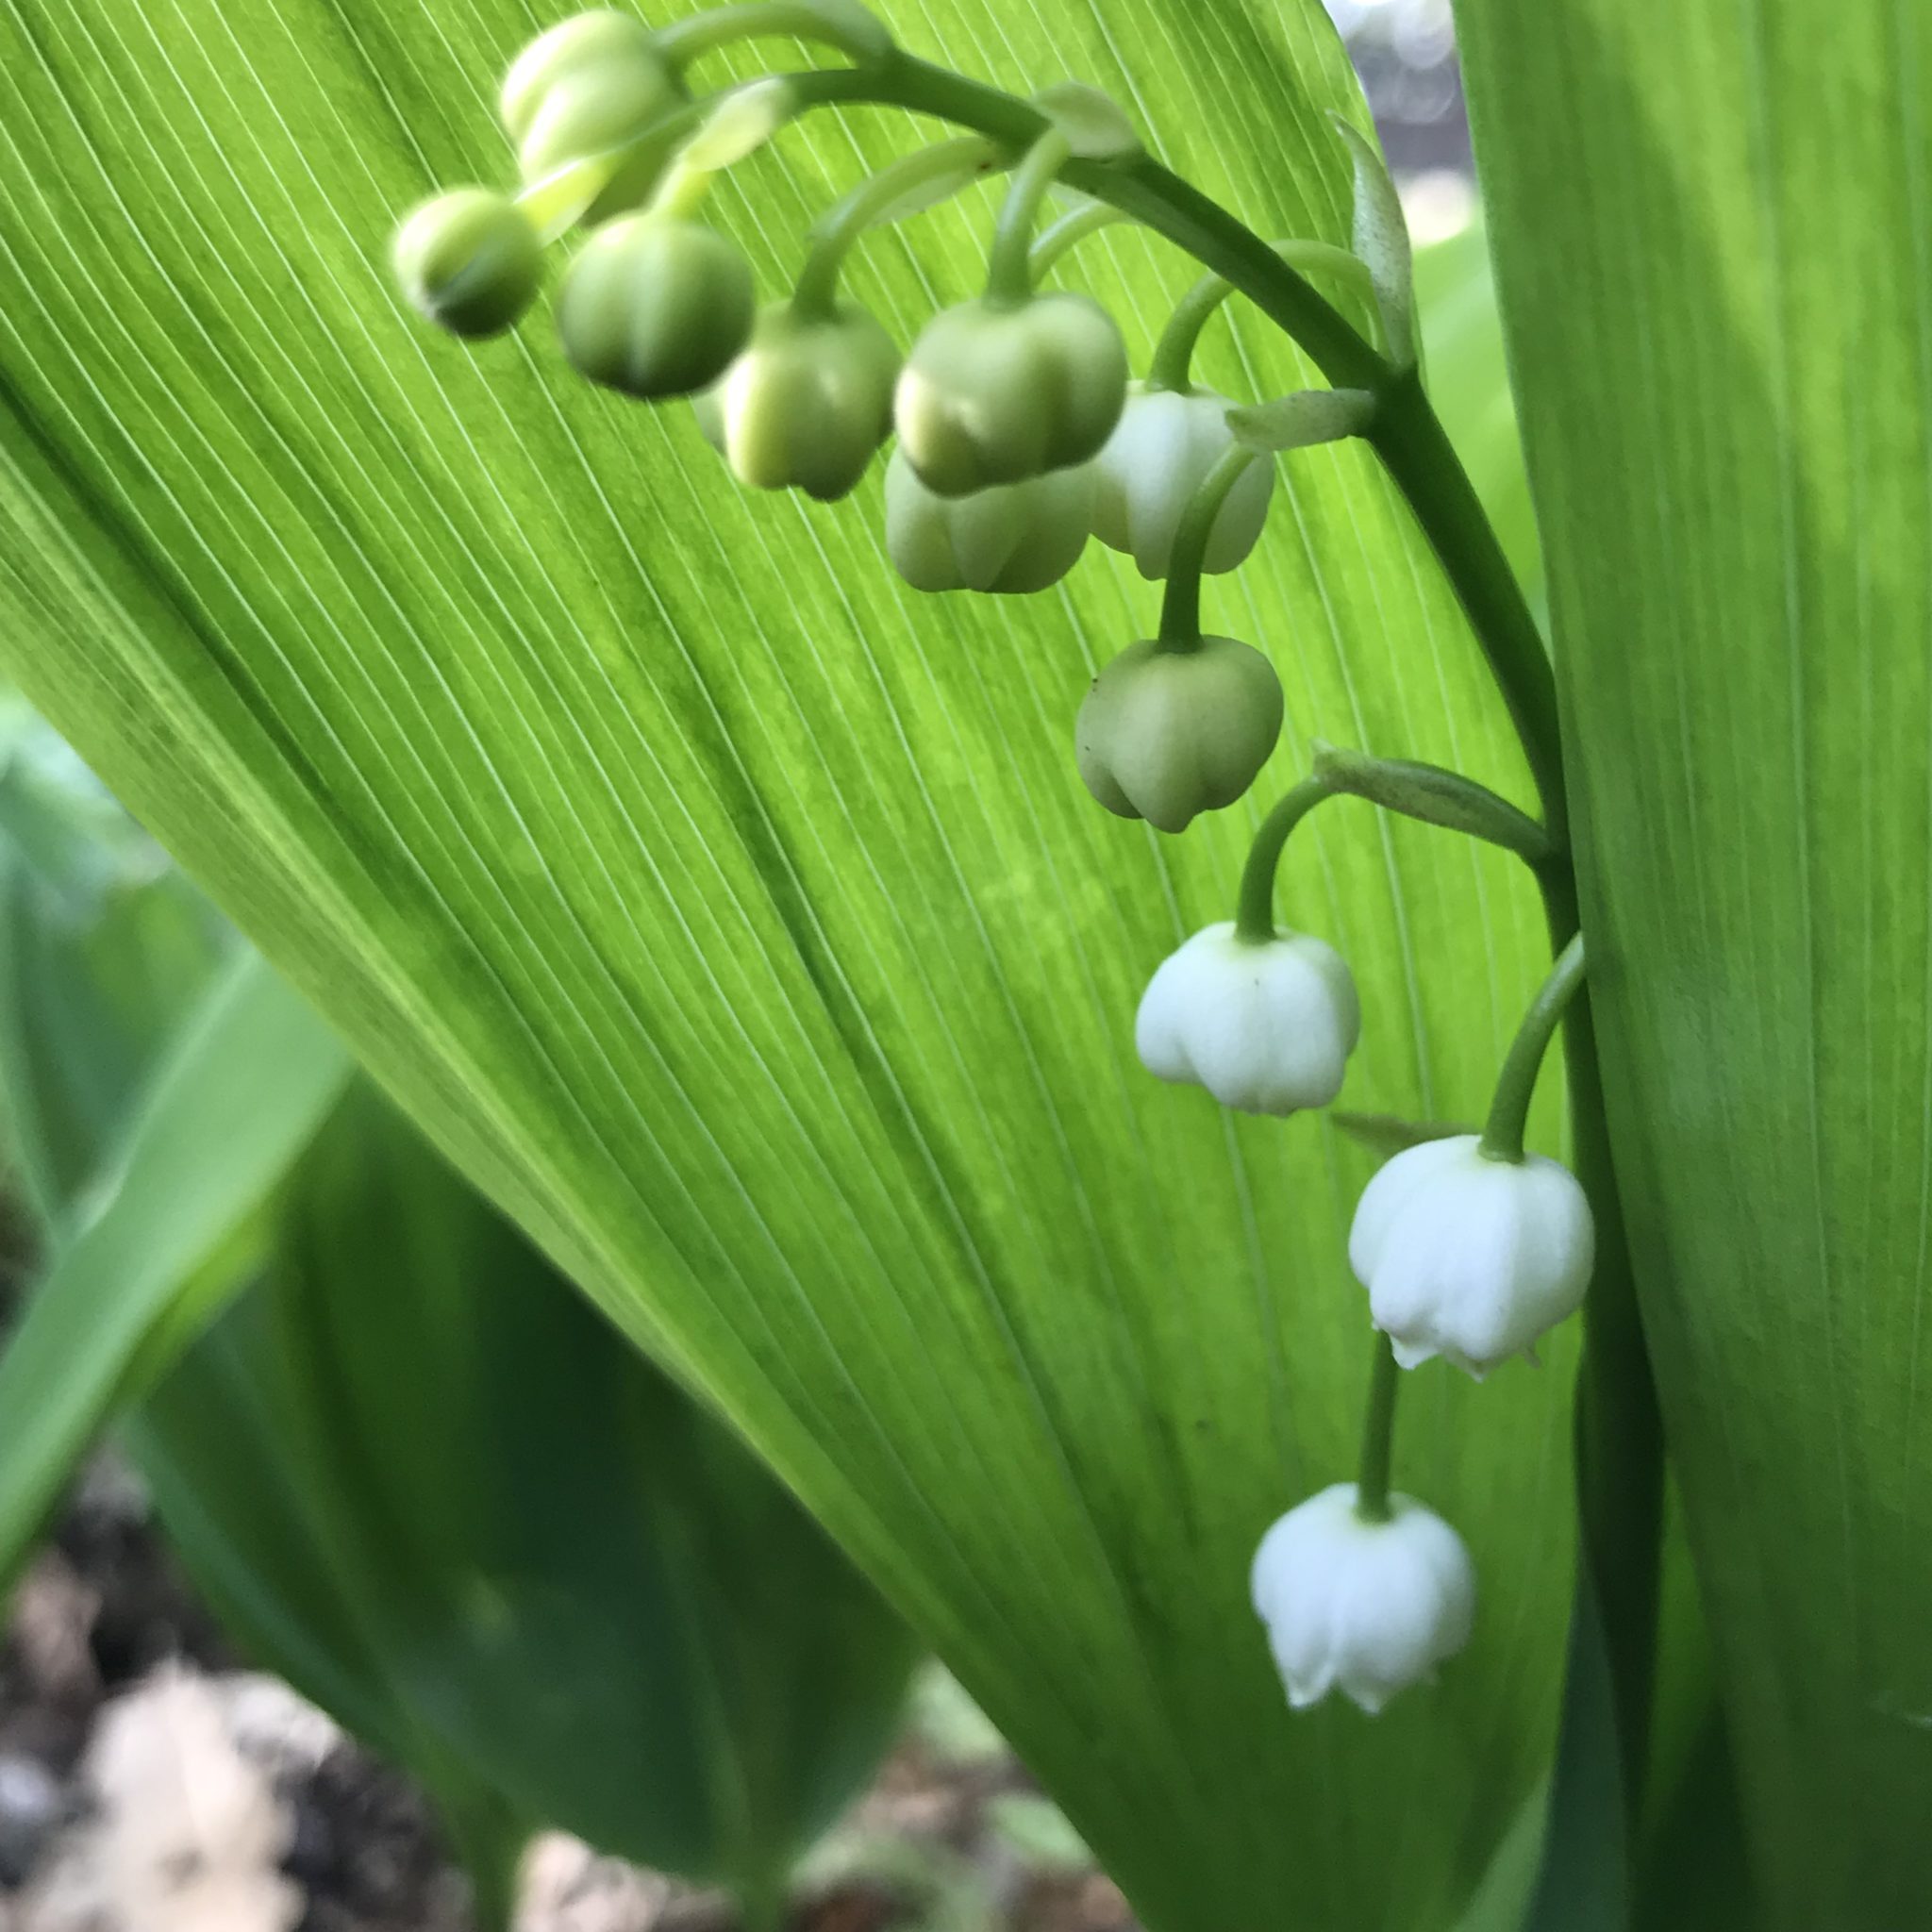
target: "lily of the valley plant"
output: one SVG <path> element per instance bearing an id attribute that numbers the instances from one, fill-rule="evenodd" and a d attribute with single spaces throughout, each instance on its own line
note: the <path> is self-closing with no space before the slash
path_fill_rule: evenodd
<path id="1" fill-rule="evenodd" d="M 1890 1932 L 1932 1923 L 1932 1145 L 1927 788 L 1932 532 L 1932 38 L 1921 7 L 1867 0 L 1456 0 L 1487 235 L 1411 253 L 1357 81 L 1322 0 L 874 0 L 548 17 L 508 0 L 17 0 L 0 25 L 0 647 L 8 675 L 496 1209 L 777 1474 L 1007 1733 L 1154 1932 Z"/>
<path id="2" fill-rule="evenodd" d="M 486 337 L 515 325 L 538 294 L 543 249 L 582 222 L 591 230 L 562 267 L 555 310 L 560 350 L 588 379 L 646 403 L 686 398 L 742 484 L 842 498 L 896 431 L 887 505 L 889 554 L 915 590 L 1038 592 L 1065 574 L 1095 535 L 1164 586 L 1156 630 L 1104 666 L 1072 719 L 1073 756 L 1099 805 L 1173 834 L 1246 795 L 1279 738 L 1285 701 L 1275 669 L 1254 645 L 1200 627 L 1201 576 L 1236 570 L 1262 534 L 1277 453 L 1382 429 L 1424 521 L 1465 514 L 1416 376 L 1407 240 L 1393 186 L 1363 138 L 1337 125 L 1356 154 L 1356 254 L 1261 240 L 1149 162 L 1115 104 L 1074 84 L 1024 102 L 903 55 L 867 14 L 838 0 L 754 0 L 659 28 L 615 9 L 577 14 L 533 40 L 503 78 L 499 107 L 524 184 L 514 194 L 461 186 L 409 212 L 394 241 L 400 283 L 425 316 L 462 337 Z M 1562 853 L 1540 643 L 1519 601 L 1481 609 L 1493 667 L 1514 704 L 1545 793 L 1541 822 L 1452 771 L 1327 753 L 1264 821 L 1241 882 L 1235 919 L 1199 932 L 1155 970 L 1135 1025 L 1140 1058 L 1161 1079 L 1200 1084 L 1228 1108 L 1285 1117 L 1335 1100 L 1361 1023 L 1349 966 L 1326 941 L 1276 923 L 1275 871 L 1287 836 L 1323 800 L 1345 793 L 1507 848 L 1537 868 L 1562 952 L 1505 1066 L 1486 1132 L 1424 1140 L 1393 1158 L 1363 1195 L 1349 1247 L 1377 1340 L 1357 1476 L 1296 1505 L 1260 1539 L 1251 1588 L 1293 1706 L 1340 1688 L 1370 1713 L 1463 1645 L 1474 1612 L 1474 1566 L 1453 1528 L 1390 1483 L 1397 1372 L 1441 1355 L 1479 1377 L 1576 1310 L 1592 1269 L 1592 1212 L 1584 1187 L 1552 1158 L 1525 1153 L 1523 1134 L 1537 1069 L 1585 969 Z M 759 308 L 744 258 L 700 217 L 711 178 L 814 107 L 891 103 L 958 124 L 967 134 L 912 152 L 856 186 L 816 224 L 791 292 Z M 840 293 L 841 265 L 859 237 L 996 171 L 1011 171 L 988 250 L 985 295 L 934 315 L 904 356 L 876 319 Z M 1089 295 L 1042 288 L 1047 269 L 1110 219 L 1155 225 L 1204 264 L 1137 381 L 1116 321 Z M 1191 380 L 1194 344 L 1219 307 L 1239 291 L 1347 383 L 1236 406 Z M 766 76 L 710 96 L 691 92 L 687 69 L 721 44 L 788 32 L 849 56 L 851 66 Z M 1368 278 L 1382 324 L 1379 347 L 1358 339 L 1299 272 Z M 1486 528 L 1464 521 L 1441 531 L 1445 564 L 1494 577 Z M 1041 207 L 1061 180 L 1089 196 L 1036 240 Z"/>

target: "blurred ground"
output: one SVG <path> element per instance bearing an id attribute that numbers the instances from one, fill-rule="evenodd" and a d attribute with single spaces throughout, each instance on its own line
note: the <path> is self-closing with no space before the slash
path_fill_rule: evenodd
<path id="1" fill-rule="evenodd" d="M 150 1530 L 140 1489 L 108 1459 L 98 1463 L 17 1593 L 0 1658 L 0 1932 L 470 1932 L 467 1892 L 421 1795 L 276 1680 L 245 1670 L 188 1591 Z M 789 1932 L 1134 1932 L 1123 1900 L 976 1711 L 941 1673 L 921 1679 L 905 1739 L 873 1790 L 807 1865 Z M 729 1906 L 556 1838 L 539 1841 L 527 1864 L 519 1932 L 732 1932 Z"/>

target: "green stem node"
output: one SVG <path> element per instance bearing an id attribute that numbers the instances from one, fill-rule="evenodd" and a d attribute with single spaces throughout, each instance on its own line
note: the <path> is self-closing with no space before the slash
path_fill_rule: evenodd
<path id="1" fill-rule="evenodd" d="M 1543 1058 L 1569 1004 L 1583 982 L 1586 968 L 1584 938 L 1579 931 L 1568 941 L 1528 1009 L 1506 1058 L 1479 1144 L 1479 1151 L 1488 1158 L 1518 1164 L 1524 1159 L 1524 1139 L 1530 1103 Z"/>

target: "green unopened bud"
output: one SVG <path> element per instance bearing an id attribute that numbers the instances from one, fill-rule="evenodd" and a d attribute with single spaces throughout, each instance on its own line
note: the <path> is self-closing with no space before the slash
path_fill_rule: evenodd
<path id="1" fill-rule="evenodd" d="M 902 450 L 894 450 L 885 479 L 887 549 L 895 566 L 909 584 L 926 592 L 963 589 L 1024 595 L 1043 590 L 1066 575 L 1082 554 L 1090 530 L 1094 480 L 1089 465 L 1063 468 L 1042 476 L 962 496 L 941 496 L 922 481 Z"/>
<path id="2" fill-rule="evenodd" d="M 674 130 L 638 145 L 641 137 L 684 100 L 682 89 L 657 51 L 651 30 L 636 16 L 598 9 L 565 21 L 528 44 L 503 83 L 500 110 L 506 127 L 519 145 L 519 170 L 525 183 L 534 183 L 578 160 L 624 149 L 609 180 L 589 206 L 588 219 L 599 222 L 640 203 L 655 186 L 676 137 Z"/>
<path id="3" fill-rule="evenodd" d="M 1105 310 L 1083 294 L 1055 293 L 1010 305 L 974 301 L 942 311 L 923 331 L 899 378 L 894 417 L 904 451 L 927 486 L 944 495 L 961 495 L 1087 461 L 1103 446 L 1120 417 L 1126 391 L 1127 362 L 1119 330 Z"/>
<path id="4" fill-rule="evenodd" d="M 891 427 L 892 385 L 901 360 L 898 350 L 878 322 L 864 308 L 843 302 L 824 315 L 801 315 L 788 300 L 764 308 L 757 319 L 749 343 L 716 386 L 693 400 L 701 425 L 741 482 L 757 489 L 796 487 L 821 501 L 837 500 L 855 488 Z"/>
<path id="5" fill-rule="evenodd" d="M 1274 669 L 1257 650 L 1233 639 L 1205 634 L 1191 649 L 1176 650 L 1151 640 L 1136 642 L 1101 671 L 1081 705 L 1075 725 L 1076 758 L 1083 780 L 1099 803 L 1122 817 L 1143 818 L 1161 831 L 1179 833 L 1199 812 L 1227 807 L 1244 794 L 1277 741 L 1283 716 L 1283 693 Z"/>
<path id="6" fill-rule="evenodd" d="M 1133 558 L 1141 576 L 1155 580 L 1168 575 L 1176 535 L 1189 503 L 1235 438 L 1227 423 L 1228 399 L 1206 391 L 1143 390 L 1133 388 L 1121 421 L 1096 462 L 1097 484 L 1093 532 L 1104 543 Z M 1264 526 L 1274 487 L 1274 464 L 1257 460 L 1237 479 L 1221 505 L 1208 534 L 1203 566 L 1210 574 L 1231 571 L 1250 554 Z"/>
<path id="7" fill-rule="evenodd" d="M 658 58 L 652 31 L 640 16 L 612 8 L 585 11 L 553 25 L 525 45 L 506 74 L 499 98 L 501 120 L 511 140 L 520 143 L 527 136 L 547 93 L 560 79 L 603 66 Z"/>
<path id="8" fill-rule="evenodd" d="M 448 330 L 464 337 L 487 337 L 514 326 L 536 294 L 541 262 L 540 239 L 521 211 L 507 198 L 481 188 L 464 188 L 437 196 L 415 208 L 400 225 L 392 246 L 392 264 L 404 294 L 422 314 Z"/>
<path id="9" fill-rule="evenodd" d="M 712 383 L 745 345 L 754 317 L 755 290 L 748 263 L 724 237 L 701 225 L 645 214 L 620 218 L 595 232 L 571 263 L 558 298 L 558 321 L 565 354 L 583 375 L 643 400 L 689 394 Z"/>

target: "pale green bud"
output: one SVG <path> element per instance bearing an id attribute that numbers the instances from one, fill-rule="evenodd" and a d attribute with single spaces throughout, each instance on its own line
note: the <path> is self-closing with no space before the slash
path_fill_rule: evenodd
<path id="1" fill-rule="evenodd" d="M 537 233 L 512 202 L 482 188 L 464 188 L 441 194 L 418 206 L 401 224 L 392 245 L 392 265 L 405 297 L 427 319 L 462 337 L 487 337 L 512 327 L 534 299 L 539 278 L 541 250 Z"/>
<path id="2" fill-rule="evenodd" d="M 1093 482 L 1089 465 L 1063 468 L 1042 476 L 962 496 L 943 497 L 924 484 L 900 448 L 889 463 L 885 481 L 887 549 L 895 566 L 911 587 L 928 591 L 966 589 L 989 592 L 1026 594 L 1045 589 L 1066 575 L 1078 559 L 1089 535 Z"/>
<path id="3" fill-rule="evenodd" d="M 1228 638 L 1205 634 L 1194 647 L 1176 651 L 1150 639 L 1133 644 L 1102 671 L 1080 706 L 1075 726 L 1076 758 L 1081 776 L 1098 802 L 1119 816 L 1144 819 L 1164 832 L 1180 832 L 1201 811 L 1224 808 L 1243 795 L 1275 745 L 1285 710 L 1281 687 L 1272 664 L 1252 647 Z"/>
<path id="4" fill-rule="evenodd" d="M 558 297 L 558 321 L 564 351 L 577 370 L 591 380 L 645 400 L 690 394 L 712 382 L 742 349 L 750 333 L 756 303 L 752 274 L 742 257 L 724 237 L 702 225 L 646 214 L 623 217 L 595 231 L 570 265 Z"/>
<path id="5" fill-rule="evenodd" d="M 837 500 L 855 488 L 891 427 L 892 386 L 901 359 L 896 346 L 872 314 L 855 305 L 841 303 L 827 315 L 802 315 L 787 300 L 766 308 L 757 319 L 749 343 L 716 386 L 693 400 L 701 425 L 741 482 L 757 489 L 799 488 L 821 501 Z"/>
<path id="6" fill-rule="evenodd" d="M 614 10 L 585 12 L 554 27 L 527 46 L 508 72 L 501 93 L 501 118 L 519 147 L 519 171 L 525 183 L 536 183 L 575 161 L 627 147 L 684 100 L 682 89 L 659 57 L 650 31 L 639 18 Z M 627 154 L 590 206 L 586 218 L 599 222 L 640 203 L 652 190 L 675 143 L 675 132 L 669 131 Z"/>
<path id="7" fill-rule="evenodd" d="M 1120 416 L 1126 391 L 1127 358 L 1117 326 L 1104 309 L 1085 295 L 1057 292 L 1010 306 L 983 301 L 962 304 L 937 315 L 921 335 L 901 375 L 895 397 L 895 420 L 903 449 L 928 487 L 943 495 L 960 495 L 1087 461 L 1103 446 Z"/>
<path id="8" fill-rule="evenodd" d="M 1217 460 L 1236 440 L 1226 422 L 1229 400 L 1208 391 L 1146 390 L 1134 385 L 1117 427 L 1097 458 L 1094 534 L 1107 545 L 1132 557 L 1142 577 L 1158 579 L 1168 575 L 1177 527 L 1191 499 Z M 1214 520 L 1206 549 L 1204 569 L 1212 575 L 1235 569 L 1252 550 L 1265 524 L 1275 478 L 1273 462 L 1256 460 L 1234 482 Z"/>
<path id="9" fill-rule="evenodd" d="M 649 26 L 639 16 L 614 9 L 595 9 L 577 14 L 550 27 L 524 47 L 507 74 L 500 93 L 500 117 L 512 141 L 521 143 L 527 136 L 547 93 L 556 83 L 567 76 L 610 65 L 657 59 L 655 41 Z"/>

